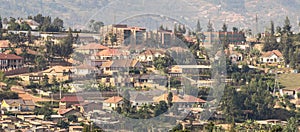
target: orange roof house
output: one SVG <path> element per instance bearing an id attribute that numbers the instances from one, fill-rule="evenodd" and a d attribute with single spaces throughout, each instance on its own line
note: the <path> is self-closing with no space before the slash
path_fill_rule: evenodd
<path id="1" fill-rule="evenodd" d="M 73 105 L 83 103 L 84 101 L 84 99 L 80 96 L 67 96 L 63 97 L 60 101 L 59 105 L 60 109 L 65 109 L 69 108 Z"/>
<path id="2" fill-rule="evenodd" d="M 105 100 L 104 99 L 103 105 L 103 109 L 106 109 L 111 110 L 119 106 L 123 103 L 123 98 L 119 96 L 114 96 L 109 98 Z"/>
<path id="3" fill-rule="evenodd" d="M 278 50 L 274 50 L 270 51 L 263 53 L 261 57 L 260 56 L 260 61 L 264 63 L 277 63 L 282 62 L 284 61 L 282 53 Z"/>
<path id="4" fill-rule="evenodd" d="M 98 53 L 98 52 L 109 48 L 100 44 L 92 43 L 90 44 L 88 44 L 80 47 L 75 50 L 78 52 L 84 54 L 94 54 Z"/>
<path id="5" fill-rule="evenodd" d="M 104 101 L 104 103 L 118 103 L 122 101 L 124 99 L 122 97 L 118 96 L 114 96 L 110 98 L 109 98 Z"/>

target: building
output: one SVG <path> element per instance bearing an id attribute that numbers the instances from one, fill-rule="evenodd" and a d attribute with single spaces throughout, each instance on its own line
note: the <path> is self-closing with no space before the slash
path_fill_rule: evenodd
<path id="1" fill-rule="evenodd" d="M 173 30 L 154 30 L 156 31 L 147 32 L 147 44 L 160 44 L 159 47 L 162 47 L 169 46 L 174 42 L 176 37 L 175 38 L 175 34 L 171 31 Z"/>
<path id="2" fill-rule="evenodd" d="M 243 55 L 240 53 L 236 51 L 230 50 L 225 50 L 225 53 L 227 56 L 231 61 L 231 62 L 235 63 L 238 62 L 243 61 Z"/>
<path id="3" fill-rule="evenodd" d="M 138 60 L 128 59 L 125 59 L 121 60 L 116 60 L 104 62 L 101 66 L 101 70 L 102 69 L 104 74 L 111 75 L 112 75 L 119 72 L 120 73 L 128 73 L 130 69 L 139 69 L 143 68 L 143 66 Z"/>
<path id="4" fill-rule="evenodd" d="M 0 40 L 0 53 L 3 53 L 4 51 L 9 49 L 9 44 L 10 44 L 9 40 Z"/>
<path id="5" fill-rule="evenodd" d="M 139 54 L 137 58 L 140 62 L 149 64 L 151 65 L 155 58 L 159 57 L 163 57 L 165 56 L 165 52 L 161 50 L 147 49 L 149 50 L 143 51 L 143 52 Z"/>
<path id="6" fill-rule="evenodd" d="M 130 100 L 133 106 L 140 107 L 145 105 L 149 106 L 147 105 L 152 105 L 154 103 L 153 99 L 141 93 L 137 93 L 133 95 L 131 95 Z"/>
<path id="7" fill-rule="evenodd" d="M 104 26 L 100 28 L 100 42 L 110 47 L 118 47 L 122 45 L 128 46 L 129 45 L 139 45 L 144 43 L 145 39 L 145 37 L 146 29 L 141 27 L 130 27 L 126 25 L 118 24 L 113 24 L 115 25 L 110 25 Z M 114 39 L 113 36 L 115 36 L 116 42 L 111 41 Z"/>
<path id="8" fill-rule="evenodd" d="M 103 109 L 111 110 L 119 106 L 121 107 L 123 102 L 123 98 L 119 96 L 114 96 L 109 98 L 105 100 L 104 99 L 103 105 Z"/>
<path id="9" fill-rule="evenodd" d="M 278 50 L 274 50 L 272 51 L 268 51 L 264 53 L 263 54 L 260 58 L 260 62 L 265 63 L 279 63 L 284 61 L 284 59 L 282 53 Z"/>
<path id="10" fill-rule="evenodd" d="M 24 67 L 23 66 L 23 58 L 19 56 L 12 54 L 8 54 L 0 53 L 0 69 L 6 71 L 12 70 L 20 68 Z"/>
<path id="11" fill-rule="evenodd" d="M 95 54 L 103 50 L 107 49 L 109 48 L 100 44 L 94 43 L 89 43 L 91 44 L 84 45 L 76 49 L 75 48 L 76 52 L 81 53 L 86 55 L 90 55 Z"/>
<path id="12" fill-rule="evenodd" d="M 95 55 L 95 59 L 97 60 L 108 61 L 106 60 L 124 59 L 128 58 L 129 53 L 130 54 L 129 52 L 118 49 L 113 49 L 109 48 L 111 49 L 106 49 L 99 52 Z"/>
<path id="13" fill-rule="evenodd" d="M 69 108 L 73 105 L 75 104 L 79 104 L 84 102 L 84 99 L 80 96 L 66 96 L 64 97 L 60 100 L 60 101 L 59 105 L 60 109 L 65 109 Z"/>
<path id="14" fill-rule="evenodd" d="M 30 111 L 32 112 L 35 108 L 35 103 L 31 100 L 15 99 L 3 99 L 2 103 L 1 104 L 1 110 L 5 112 L 5 111 L 10 112 L 17 112 Z"/>
<path id="15" fill-rule="evenodd" d="M 208 46 L 214 44 L 220 44 L 225 41 L 228 44 L 242 44 L 246 42 L 245 37 L 243 32 L 203 32 L 203 33 L 205 37 L 203 44 L 204 46 Z"/>

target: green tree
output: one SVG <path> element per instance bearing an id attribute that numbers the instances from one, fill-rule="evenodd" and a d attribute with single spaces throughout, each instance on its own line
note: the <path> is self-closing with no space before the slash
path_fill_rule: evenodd
<path id="1" fill-rule="evenodd" d="M 0 29 L 1 31 L 3 27 L 2 22 L 2 17 L 0 15 Z"/>
<path id="2" fill-rule="evenodd" d="M 60 53 L 61 57 L 65 58 L 69 58 L 72 53 L 74 52 L 73 43 L 74 38 L 73 37 L 71 28 L 69 28 L 68 35 L 63 41 L 60 45 L 60 50 L 62 51 L 58 53 Z"/>
<path id="3" fill-rule="evenodd" d="M 128 113 L 130 112 L 131 108 L 130 98 L 130 94 L 128 89 L 127 88 L 124 92 L 123 101 L 124 101 L 123 106 L 122 110 L 123 108 L 123 112 Z"/>
<path id="4" fill-rule="evenodd" d="M 20 26 L 20 30 L 24 31 L 28 31 L 32 29 L 31 28 L 27 23 L 23 22 L 22 22 Z"/>
<path id="5" fill-rule="evenodd" d="M 63 27 L 64 23 L 63 20 L 57 17 L 53 20 L 52 25 L 57 28 L 61 31 Z"/>
<path id="6" fill-rule="evenodd" d="M 200 33 L 202 30 L 202 28 L 200 24 L 199 20 L 197 20 L 196 33 Z"/>
<path id="7" fill-rule="evenodd" d="M 170 92 L 169 91 L 167 99 L 169 107 L 171 107 L 172 106 L 173 94 L 174 93 Z"/>
<path id="8" fill-rule="evenodd" d="M 237 27 L 233 27 L 232 31 L 234 32 L 238 32 L 238 28 Z"/>
<path id="9" fill-rule="evenodd" d="M 214 31 L 213 26 L 213 25 L 209 19 L 207 27 L 207 32 L 213 32 Z"/>
<path id="10" fill-rule="evenodd" d="M 227 26 L 225 22 L 222 27 L 222 31 L 225 32 L 227 32 Z"/>
<path id="11" fill-rule="evenodd" d="M 67 118 L 69 122 L 77 122 L 78 121 L 78 117 L 75 115 L 68 115 Z"/>
<path id="12" fill-rule="evenodd" d="M 292 27 L 290 23 L 290 21 L 287 15 L 286 18 L 284 22 L 283 31 L 285 33 L 291 34 L 289 33 L 291 33 L 291 29 Z"/>
<path id="13" fill-rule="evenodd" d="M 38 115 L 44 115 L 44 120 L 49 120 L 51 115 L 55 113 L 52 111 L 52 105 L 51 107 L 50 103 L 47 103 L 45 104 L 41 107 L 37 107 L 34 111 L 35 114 Z"/>
<path id="14" fill-rule="evenodd" d="M 298 130 L 298 123 L 296 122 L 298 122 L 296 118 L 294 117 L 292 117 L 288 119 L 288 122 L 286 126 L 284 127 L 283 132 L 297 132 Z"/>
<path id="15" fill-rule="evenodd" d="M 68 128 L 69 127 L 69 123 L 62 120 L 59 120 L 56 125 L 59 127 L 64 128 Z"/>

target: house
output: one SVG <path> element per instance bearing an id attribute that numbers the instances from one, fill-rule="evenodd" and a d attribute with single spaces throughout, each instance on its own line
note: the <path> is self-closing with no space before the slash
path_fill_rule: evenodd
<path id="1" fill-rule="evenodd" d="M 157 88 L 161 86 L 163 86 L 164 87 L 167 83 L 168 78 L 166 76 L 151 74 L 141 74 L 143 75 L 139 75 L 139 77 L 135 79 L 138 81 L 135 81 L 134 86 L 136 87 L 140 87 L 144 88 L 146 87 L 155 88 L 155 87 Z"/>
<path id="2" fill-rule="evenodd" d="M 97 53 L 96 52 L 96 56 L 95 59 L 100 60 L 106 60 L 121 59 L 126 59 L 129 54 L 127 51 L 123 51 L 119 49 L 114 49 L 108 48 L 110 49 L 106 49 L 101 51 Z"/>
<path id="3" fill-rule="evenodd" d="M 38 30 L 40 25 L 39 23 L 31 19 L 26 19 L 28 20 L 23 20 L 23 22 L 26 22 L 31 28 L 31 30 Z"/>
<path id="4" fill-rule="evenodd" d="M 72 108 L 69 108 L 65 109 L 60 109 L 56 112 L 60 115 L 66 117 L 70 115 L 75 115 L 79 118 L 81 118 L 82 117 L 82 113 L 80 113 L 79 109 Z"/>
<path id="5" fill-rule="evenodd" d="M 284 61 L 284 59 L 282 53 L 278 50 L 271 50 L 273 51 L 268 51 L 264 53 L 263 54 L 260 58 L 260 61 L 263 63 L 279 63 Z"/>
<path id="6" fill-rule="evenodd" d="M 104 50 L 109 48 L 100 44 L 95 43 L 91 43 L 80 47 L 76 49 L 75 50 L 80 53 L 87 55 L 95 54 L 103 50 Z"/>
<path id="7" fill-rule="evenodd" d="M 60 101 L 59 106 L 60 109 L 65 109 L 69 108 L 73 105 L 75 104 L 79 104 L 84 102 L 84 99 L 80 96 L 67 96 L 63 97 Z"/>
<path id="8" fill-rule="evenodd" d="M 35 109 L 35 103 L 31 100 L 15 99 L 3 99 L 3 100 L 1 104 L 1 109 L 2 111 L 15 112 L 32 111 Z"/>
<path id="9" fill-rule="evenodd" d="M 123 98 L 119 96 L 114 96 L 109 98 L 105 100 L 104 99 L 103 105 L 103 109 L 111 110 L 119 106 L 121 107 L 121 106 L 123 102 Z"/>
<path id="10" fill-rule="evenodd" d="M 0 53 L 3 53 L 4 51 L 9 49 L 9 44 L 10 44 L 9 40 L 0 40 Z"/>
<path id="11" fill-rule="evenodd" d="M 231 62 L 235 63 L 238 62 L 243 61 L 243 55 L 240 53 L 236 51 L 230 50 L 225 50 L 225 53 L 227 56 L 231 61 Z"/>
<path id="12" fill-rule="evenodd" d="M 14 54 L 8 54 L 0 53 L 0 70 L 2 70 L 7 71 L 16 69 L 24 67 L 23 66 L 23 58 Z"/>
<path id="13" fill-rule="evenodd" d="M 297 93 L 295 93 L 296 91 L 295 90 L 281 89 L 279 91 L 280 96 L 282 96 L 283 98 L 284 95 L 293 96 Z"/>
<path id="14" fill-rule="evenodd" d="M 38 83 L 46 79 L 45 76 L 47 77 L 49 83 L 53 83 L 52 82 L 54 79 L 54 77 L 56 81 L 61 82 L 66 81 L 71 79 L 71 75 L 72 75 L 74 71 L 73 72 L 74 68 L 73 67 L 63 66 L 54 66 L 46 70 L 36 73 L 22 74 L 18 76 L 23 80 L 23 81 L 25 84 L 29 84 L 31 82 Z"/>
<path id="15" fill-rule="evenodd" d="M 164 51 L 160 50 L 149 49 L 139 54 L 137 60 L 139 60 L 141 62 L 146 63 L 151 65 L 155 58 L 160 57 L 164 57 L 165 55 Z"/>
<path id="16" fill-rule="evenodd" d="M 71 79 L 71 76 L 70 76 L 73 72 L 74 67 L 73 69 L 73 67 L 63 66 L 54 66 L 50 68 L 41 72 L 43 76 L 47 75 L 50 81 L 54 79 L 52 78 L 56 78 L 56 80 L 60 82 L 61 81 L 66 81 Z"/>
<path id="17" fill-rule="evenodd" d="M 84 76 L 92 74 L 97 72 L 98 71 L 97 68 L 88 64 L 82 64 L 78 66 L 75 66 L 74 69 L 74 74 L 77 76 Z"/>
<path id="18" fill-rule="evenodd" d="M 104 74 L 111 75 L 112 75 L 117 72 L 124 72 L 128 73 L 130 69 L 139 69 L 143 68 L 143 66 L 138 60 L 128 59 L 124 59 L 120 60 L 116 60 L 105 62 L 101 65 L 101 67 L 103 70 Z"/>
<path id="19" fill-rule="evenodd" d="M 211 66 L 209 65 L 174 65 L 170 67 L 168 72 L 170 76 L 181 76 L 183 74 L 195 74 L 200 73 L 198 74 L 208 73 L 211 68 Z"/>
<path id="20" fill-rule="evenodd" d="M 154 103 L 153 99 L 147 96 L 142 93 L 137 93 L 135 94 L 129 94 L 131 95 L 130 100 L 131 103 L 132 101 L 132 105 L 138 107 L 140 107 L 144 105 L 149 105 Z"/>

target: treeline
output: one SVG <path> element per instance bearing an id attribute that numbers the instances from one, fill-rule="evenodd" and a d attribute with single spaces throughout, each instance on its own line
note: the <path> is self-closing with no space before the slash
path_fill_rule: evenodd
<path id="1" fill-rule="evenodd" d="M 275 29 L 274 23 L 272 20 L 270 23 L 270 28 L 269 30 L 265 32 L 265 36 L 263 39 L 264 42 L 263 49 L 265 51 L 279 50 L 283 53 L 284 61 L 286 65 L 290 65 L 291 68 L 300 68 L 298 62 L 299 64 L 300 57 L 299 50 L 300 38 L 300 34 L 294 34 L 292 31 L 292 26 L 288 17 L 284 20 L 284 24 L 282 27 L 278 26 Z M 262 34 L 258 34 L 258 39 L 261 39 Z"/>
<path id="2" fill-rule="evenodd" d="M 42 14 L 38 14 L 35 16 L 29 16 L 28 15 L 27 20 L 33 20 L 38 23 L 31 23 L 33 24 L 37 24 L 35 25 L 39 27 L 36 29 L 32 29 L 28 23 L 30 23 L 23 20 L 25 19 L 21 18 L 18 18 L 18 19 L 11 17 L 9 19 L 5 18 L 2 20 L 0 17 L 0 27 L 3 28 L 3 24 L 8 24 L 8 30 L 25 31 L 35 30 L 47 32 L 56 32 L 63 31 L 64 27 L 64 23 L 63 20 L 58 17 L 56 17 L 52 22 L 52 20 L 51 16 L 43 16 Z"/>

